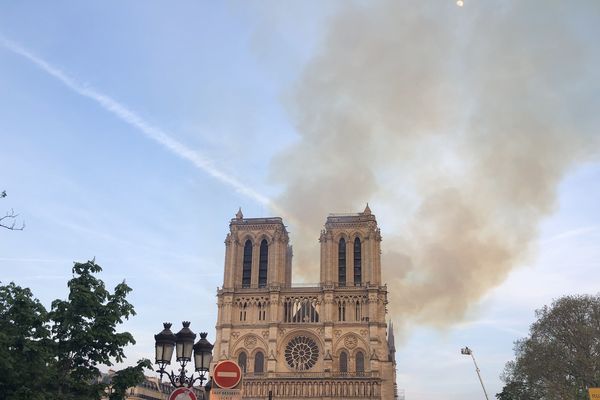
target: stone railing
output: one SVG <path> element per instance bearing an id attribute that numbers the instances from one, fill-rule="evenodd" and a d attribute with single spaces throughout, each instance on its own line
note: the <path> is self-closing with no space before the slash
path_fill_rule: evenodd
<path id="1" fill-rule="evenodd" d="M 347 376 L 335 378 L 320 378 L 316 377 L 311 378 L 302 374 L 292 374 L 287 377 L 268 378 L 256 376 L 252 377 L 245 375 L 242 386 L 242 395 L 245 400 L 262 400 L 269 399 L 269 392 L 273 399 L 301 400 L 309 397 L 320 398 L 359 399 L 357 398 L 381 400 L 380 379 L 363 376 L 359 377 L 353 377 Z"/>

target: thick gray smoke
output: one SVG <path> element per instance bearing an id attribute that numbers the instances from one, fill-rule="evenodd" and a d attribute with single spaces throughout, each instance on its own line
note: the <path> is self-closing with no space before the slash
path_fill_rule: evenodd
<path id="1" fill-rule="evenodd" d="M 286 187 L 278 202 L 296 222 L 292 227 L 295 272 L 308 282 L 318 281 L 318 233 L 328 212 L 360 212 L 368 200 L 383 227 L 384 276 L 392 295 L 391 310 L 399 320 L 445 326 L 464 317 L 467 309 L 506 278 L 507 274 L 533 252 L 539 222 L 555 210 L 557 185 L 570 170 L 581 162 L 594 161 L 598 151 L 600 90 L 600 1 L 465 1 L 465 7 L 459 9 L 453 1 L 395 1 L 347 4 L 332 18 L 318 55 L 311 61 L 289 96 L 289 107 L 300 135 L 299 141 L 273 162 L 273 177 Z"/>

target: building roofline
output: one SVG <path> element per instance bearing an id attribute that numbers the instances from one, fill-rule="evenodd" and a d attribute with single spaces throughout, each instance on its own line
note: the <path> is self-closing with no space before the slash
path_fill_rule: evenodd
<path id="1" fill-rule="evenodd" d="M 230 222 L 233 224 L 237 224 L 241 225 L 246 224 L 274 224 L 272 223 L 284 225 L 282 217 L 261 217 L 259 218 L 232 218 Z"/>

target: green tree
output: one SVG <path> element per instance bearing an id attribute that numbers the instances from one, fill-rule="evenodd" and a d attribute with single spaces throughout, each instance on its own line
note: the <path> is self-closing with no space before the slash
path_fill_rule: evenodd
<path id="1" fill-rule="evenodd" d="M 136 342 L 129 332 L 117 332 L 117 326 L 135 314 L 134 308 L 125 298 L 132 289 L 123 282 L 117 285 L 112 293 L 105 288 L 104 282 L 95 276 L 102 268 L 92 260 L 85 263 L 74 263 L 73 278 L 68 282 L 69 292 L 68 300 L 54 300 L 48 313 L 28 289 L 20 288 L 13 283 L 0 287 L 0 352 L 1 356 L 0 398 L 8 400 L 33 399 L 81 400 L 98 399 L 103 395 L 107 385 L 98 380 L 100 365 L 111 366 L 113 359 L 121 363 L 125 357 L 123 347 Z M 143 374 L 134 374 L 149 365 L 147 360 L 142 360 L 132 369 L 126 369 L 119 381 L 134 385 L 143 380 Z"/>
<path id="2" fill-rule="evenodd" d="M 515 360 L 507 363 L 502 379 L 506 382 L 502 392 L 495 396 L 501 400 L 527 400 L 531 399 L 542 400 L 563 400 L 568 399 L 583 400 L 588 398 L 587 388 L 600 386 L 600 294 L 595 296 L 589 295 L 566 296 L 554 301 L 550 307 L 546 306 L 536 312 L 536 321 L 530 326 L 530 336 L 515 342 Z"/>
<path id="3" fill-rule="evenodd" d="M 47 363 L 51 360 L 50 337 L 47 311 L 40 302 L 34 298 L 30 290 L 11 283 L 5 286 L 0 286 L 0 399 L 24 399 L 41 400 L 46 398 L 48 372 Z"/>

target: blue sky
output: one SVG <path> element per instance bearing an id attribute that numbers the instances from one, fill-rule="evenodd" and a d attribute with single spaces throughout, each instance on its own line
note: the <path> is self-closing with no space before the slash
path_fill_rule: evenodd
<path id="1" fill-rule="evenodd" d="M 439 222 L 422 210 L 434 187 L 444 186 L 467 194 L 488 238 L 499 232 L 517 242 L 514 260 L 497 268 L 473 263 L 476 269 L 459 269 L 467 282 L 463 288 L 454 282 L 430 297 L 425 289 L 438 288 L 440 269 L 388 265 L 384 277 L 399 287 L 425 281 L 424 290 L 415 293 L 422 311 L 404 312 L 399 299 L 393 317 L 403 341 L 398 347 L 398 384 L 411 400 L 482 398 L 472 363 L 458 351 L 466 345 L 473 348 L 490 394 L 500 391 L 503 364 L 512 358 L 512 342 L 526 334 L 536 310 L 562 294 L 599 292 L 600 166 L 598 162 L 598 64 L 599 8 L 594 2 L 544 3 L 544 8 L 510 2 L 470 3 L 459 9 L 453 1 L 408 3 L 290 2 L 101 2 L 5 3 L 0 8 L 0 185 L 9 195 L 0 201 L 0 210 L 16 209 L 27 225 L 23 232 L 0 231 L 0 280 L 30 287 L 45 304 L 65 295 L 72 262 L 95 258 L 103 268 L 102 278 L 111 286 L 126 279 L 138 315 L 125 324 L 139 343 L 128 350 L 128 362 L 153 355 L 153 336 L 165 321 L 191 320 L 194 331 L 206 330 L 214 338 L 216 289 L 221 283 L 227 223 L 241 205 L 246 216 L 283 215 L 290 227 L 297 265 L 315 268 L 302 250 L 318 247 L 319 225 L 329 212 L 359 212 L 368 200 L 382 227 L 384 251 L 399 251 L 417 261 L 427 260 L 416 244 L 431 237 L 420 225 L 439 227 Z M 515 175 L 533 179 L 515 189 L 509 166 L 496 170 L 488 162 L 488 142 L 506 159 L 526 166 Z M 436 309 L 453 311 L 449 320 L 436 324 Z M 455 297 L 465 301 L 446 309 Z M 346 156 L 334 151 L 349 146 Z M 294 276 L 310 282 L 311 276 Z"/>

